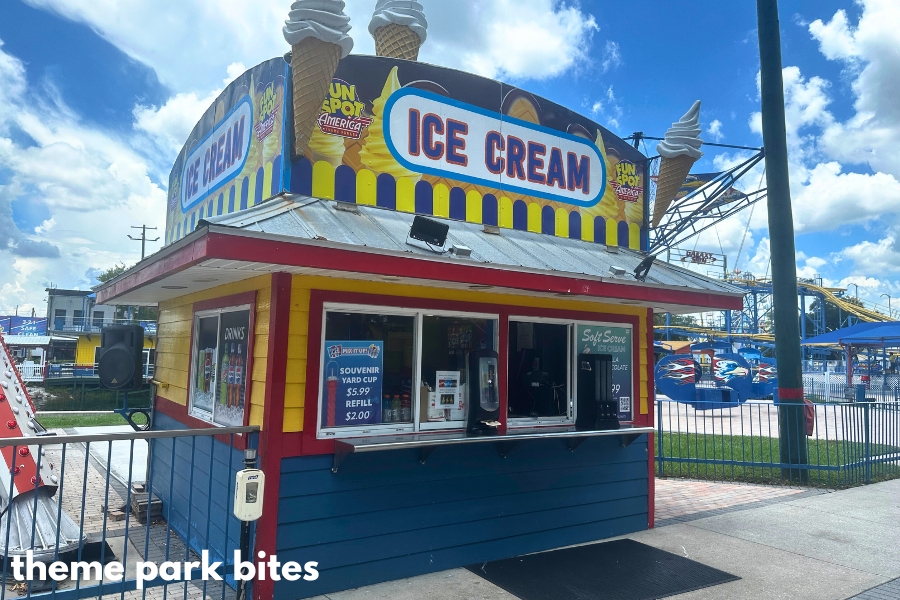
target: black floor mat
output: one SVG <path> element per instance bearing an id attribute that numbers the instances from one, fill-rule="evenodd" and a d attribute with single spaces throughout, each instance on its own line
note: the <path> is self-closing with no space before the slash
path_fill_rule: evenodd
<path id="1" fill-rule="evenodd" d="M 469 566 L 470 571 L 524 600 L 648 600 L 670 596 L 741 579 L 733 575 L 680 556 L 628 539 L 558 550 Z"/>

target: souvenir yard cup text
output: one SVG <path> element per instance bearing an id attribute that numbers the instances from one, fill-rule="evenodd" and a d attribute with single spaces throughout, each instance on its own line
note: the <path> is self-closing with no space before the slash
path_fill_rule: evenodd
<path id="1" fill-rule="evenodd" d="M 404 89 L 392 95 L 385 108 L 387 123 L 385 141 L 396 160 L 409 170 L 457 180 L 520 194 L 583 207 L 594 206 L 602 198 L 606 186 L 605 162 L 597 147 L 588 140 L 515 119 L 417 89 Z"/>

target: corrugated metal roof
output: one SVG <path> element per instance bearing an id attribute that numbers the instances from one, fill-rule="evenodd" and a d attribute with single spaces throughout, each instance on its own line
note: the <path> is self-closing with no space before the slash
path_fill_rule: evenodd
<path id="1" fill-rule="evenodd" d="M 339 208 L 340 203 L 295 195 L 287 195 L 239 212 L 205 219 L 212 224 L 271 234 L 397 253 L 406 253 L 434 259 L 437 255 L 423 244 L 407 238 L 414 214 L 361 205 L 344 205 Z M 483 225 L 435 217 L 430 218 L 447 223 L 450 227 L 445 249 L 455 245 L 466 246 L 472 250 L 471 257 L 464 259 L 444 255 L 447 261 L 465 261 L 558 274 L 581 275 L 623 282 L 637 282 L 631 273 L 647 255 L 626 248 L 610 247 L 581 240 L 557 237 L 517 230 L 500 229 L 499 234 L 486 232 Z M 713 279 L 662 261 L 656 261 L 646 279 L 646 284 L 738 295 L 742 293 L 740 289 L 724 281 Z M 614 277 L 609 269 L 615 266 L 626 270 L 626 276 Z"/>

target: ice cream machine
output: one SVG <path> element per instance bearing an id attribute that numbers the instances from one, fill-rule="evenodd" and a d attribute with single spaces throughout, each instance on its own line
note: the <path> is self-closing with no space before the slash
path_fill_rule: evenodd
<path id="1" fill-rule="evenodd" d="M 492 350 L 479 350 L 471 352 L 467 355 L 467 374 L 466 378 L 467 394 L 467 434 L 472 435 L 497 435 L 500 413 L 498 353 Z"/>
<path id="2" fill-rule="evenodd" d="M 618 404 L 613 396 L 612 387 L 612 355 L 606 354 L 578 354 L 577 362 L 576 428 L 580 430 L 598 430 L 619 429 L 618 412 Z"/>

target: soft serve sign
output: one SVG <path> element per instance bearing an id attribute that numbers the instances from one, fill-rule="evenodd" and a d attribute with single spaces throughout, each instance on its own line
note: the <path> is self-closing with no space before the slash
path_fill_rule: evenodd
<path id="1" fill-rule="evenodd" d="M 606 185 L 605 162 L 597 147 L 587 140 L 518 120 L 418 89 L 408 88 L 392 94 L 385 107 L 385 141 L 391 153 L 400 164 L 411 171 L 439 176 L 583 207 L 593 206 L 602 198 Z"/>
<path id="2" fill-rule="evenodd" d="M 219 122 L 214 130 L 198 145 L 193 149 L 186 159 L 183 175 L 181 205 L 184 212 L 205 199 L 240 173 L 246 161 L 251 142 L 253 127 L 253 110 L 250 97 L 246 96 Z"/>

